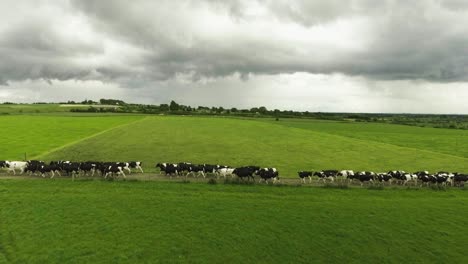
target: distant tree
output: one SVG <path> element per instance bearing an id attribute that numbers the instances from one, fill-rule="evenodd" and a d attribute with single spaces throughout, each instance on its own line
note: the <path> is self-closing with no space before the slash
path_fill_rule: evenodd
<path id="1" fill-rule="evenodd" d="M 169 109 L 170 109 L 168 104 L 161 104 L 159 107 L 160 110 L 163 111 L 169 111 Z"/>
<path id="2" fill-rule="evenodd" d="M 172 100 L 170 103 L 169 109 L 172 111 L 178 111 L 180 107 L 179 104 L 178 104 L 174 101 Z"/>
<path id="3" fill-rule="evenodd" d="M 255 107 L 253 108 L 251 108 L 250 111 L 251 113 L 255 113 L 259 112 L 259 108 Z"/>
<path id="4" fill-rule="evenodd" d="M 232 108 L 229 110 L 233 113 L 239 112 L 238 111 L 238 109 L 236 108 Z"/>
<path id="5" fill-rule="evenodd" d="M 267 113 L 268 111 L 266 107 L 262 106 L 258 108 L 258 112 L 259 112 L 263 114 Z"/>

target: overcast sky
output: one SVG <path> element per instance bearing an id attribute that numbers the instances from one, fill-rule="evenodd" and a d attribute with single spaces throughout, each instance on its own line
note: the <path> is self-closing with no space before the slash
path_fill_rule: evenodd
<path id="1" fill-rule="evenodd" d="M 262 105 L 270 108 L 316 111 L 361 112 L 468 113 L 468 1 L 464 0 L 381 0 L 192 0 L 131 0 L 96 1 L 92 0 L 51 1 L 33 0 L 1 0 L 0 8 L 0 101 L 29 102 L 116 98 L 139 103 L 167 103 L 171 98 L 182 104 L 248 108 Z"/>

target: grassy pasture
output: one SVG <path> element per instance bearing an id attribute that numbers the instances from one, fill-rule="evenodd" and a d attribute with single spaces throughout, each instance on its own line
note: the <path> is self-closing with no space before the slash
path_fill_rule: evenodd
<path id="1" fill-rule="evenodd" d="M 403 189 L 387 189 L 380 191 L 361 189 L 338 190 L 322 188 L 192 184 L 168 182 L 122 182 L 47 180 L 1 180 L 0 188 L 0 263 L 155 263 L 180 262 L 203 263 L 382 263 L 467 263 L 466 251 L 468 212 L 468 192 L 464 190 L 450 190 L 439 192 L 426 189 L 407 190 Z"/>
<path id="2" fill-rule="evenodd" d="M 361 138 L 340 135 L 332 131 L 340 131 L 339 124 L 331 122 L 310 122 L 309 127 L 332 126 L 331 132 L 299 128 L 288 125 L 249 120 L 205 117 L 150 116 L 139 122 L 121 127 L 39 157 L 46 160 L 66 159 L 79 160 L 142 160 L 146 166 L 154 166 L 155 162 L 165 161 L 170 162 L 188 161 L 196 163 L 216 163 L 234 166 L 257 164 L 261 166 L 276 166 L 284 177 L 295 177 L 298 170 L 315 170 L 331 168 L 348 168 L 359 170 L 387 171 L 391 169 L 401 169 L 409 171 L 430 170 L 468 171 L 468 159 L 461 156 L 456 156 L 415 147 L 409 148 L 387 143 L 390 139 L 375 140 L 380 136 L 369 131 L 369 140 L 365 139 L 365 131 Z M 444 133 L 444 129 L 430 129 L 434 136 L 437 131 Z M 391 130 L 393 126 L 383 125 L 382 131 Z M 410 135 L 417 142 L 417 132 Z M 435 144 L 435 149 L 442 146 L 443 144 Z M 401 128 L 396 125 L 396 132 Z M 366 131 L 366 126 L 360 129 Z"/>
<path id="3" fill-rule="evenodd" d="M 316 120 L 282 119 L 279 121 L 271 121 L 271 118 L 263 121 L 288 127 L 300 128 L 313 131 L 342 136 L 350 138 L 390 144 L 403 147 L 418 149 L 442 153 L 468 158 L 468 131 L 464 130 L 428 128 L 400 125 L 372 123 L 348 122 L 343 122 Z"/>
<path id="4" fill-rule="evenodd" d="M 158 263 L 177 262 L 206 263 L 343 263 L 468 263 L 466 250 L 468 215 L 468 192 L 464 189 L 452 188 L 445 191 L 434 191 L 428 188 L 417 189 L 389 188 L 374 190 L 363 188 L 340 189 L 311 187 L 248 185 L 235 185 L 196 183 L 117 181 L 50 179 L 0 179 L 0 263 Z M 295 172 L 300 169 L 349 168 L 372 170 L 404 169 L 409 171 L 423 169 L 435 170 L 468 171 L 468 160 L 463 152 L 447 152 L 446 144 L 452 146 L 465 137 L 462 131 L 387 125 L 287 120 L 276 121 L 164 116 L 100 116 L 83 114 L 76 116 L 1 116 L 0 159 L 21 159 L 23 151 L 46 160 L 61 159 L 84 160 L 142 160 L 148 167 L 157 161 L 184 161 L 218 163 L 234 165 L 253 164 L 278 167 L 283 176 L 296 177 Z M 431 137 L 436 138 L 429 147 L 427 140 Z"/>
<path id="5" fill-rule="evenodd" d="M 24 160 L 24 153 L 27 153 L 28 159 L 63 146 L 77 141 L 103 131 L 106 131 L 117 126 L 141 119 L 142 117 L 123 116 L 105 117 L 90 116 L 84 117 L 44 116 L 14 115 L 16 116 L 0 116 L 0 131 L 2 131 L 0 139 L 1 156 L 0 159 L 15 160 Z"/>

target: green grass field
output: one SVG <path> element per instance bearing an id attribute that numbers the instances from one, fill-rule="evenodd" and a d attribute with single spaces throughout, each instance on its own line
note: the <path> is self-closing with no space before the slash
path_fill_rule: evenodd
<path id="1" fill-rule="evenodd" d="M 466 252 L 468 213 L 468 192 L 464 189 L 454 188 L 438 191 L 427 188 L 386 187 L 382 190 L 360 188 L 338 189 L 334 188 L 224 184 L 210 185 L 193 180 L 189 183 L 173 182 L 168 180 L 148 181 L 122 181 L 47 179 L 0 179 L 0 263 L 243 263 L 466 263 L 468 259 Z M 246 120 L 229 118 L 125 115 L 65 114 L 56 113 L 52 115 L 0 115 L 0 159 L 22 159 L 25 152 L 32 158 L 47 160 L 142 160 L 148 171 L 157 161 L 229 164 L 233 166 L 252 164 L 277 167 L 283 177 L 297 178 L 296 171 L 306 169 L 316 170 L 328 168 L 385 171 L 390 169 L 417 170 L 424 169 L 468 172 L 467 131 L 409 127 L 395 125 L 294 120 L 275 121 L 264 119 Z"/>
<path id="2" fill-rule="evenodd" d="M 458 171 L 468 171 L 468 158 L 454 154 L 444 153 L 446 141 L 451 140 L 444 129 L 423 128 L 430 131 L 432 137 L 440 137 L 441 141 L 435 141 L 431 151 L 425 147 L 425 137 L 418 137 L 418 130 L 407 132 L 413 140 L 403 139 L 392 144 L 389 143 L 396 134 L 404 138 L 401 126 L 382 125 L 380 131 L 372 123 L 369 130 L 361 126 L 361 135 L 340 135 L 340 123 L 308 121 L 306 129 L 298 128 L 288 123 L 279 123 L 237 119 L 196 117 L 150 116 L 134 124 L 123 126 L 39 157 L 48 160 L 70 159 L 75 160 L 142 160 L 148 169 L 158 162 L 182 162 L 226 164 L 233 166 L 256 164 L 261 166 L 278 168 L 281 174 L 286 177 L 295 177 L 298 170 L 316 170 L 333 168 L 342 169 L 383 171 L 399 169 L 410 171 L 424 170 L 437 171 L 441 170 Z M 402 145 L 405 140 L 412 141 L 411 147 Z M 457 131 L 460 137 L 467 135 L 468 131 Z M 459 140 L 456 136 L 453 141 Z M 364 139 L 367 134 L 368 140 Z M 396 129 L 391 133 L 391 129 Z"/>
<path id="3" fill-rule="evenodd" d="M 141 119 L 142 117 L 123 116 L 105 117 L 90 116 L 86 117 L 50 116 L 38 116 L 16 115 L 14 116 L 0 116 L 0 131 L 2 131 L 0 139 L 1 155 L 0 159 L 5 160 L 23 160 L 26 153 L 28 159 L 35 157 L 58 148 L 66 146 L 77 142 L 87 137 L 95 135 L 116 127 L 125 124 Z"/>
<path id="4" fill-rule="evenodd" d="M 345 190 L 321 188 L 230 185 L 186 184 L 171 182 L 138 182 L 72 181 L 60 180 L 0 180 L 0 263 L 166 263 L 170 262 L 211 263 L 453 263 L 466 263 L 468 259 L 466 252 L 468 213 L 468 193 L 464 190 L 433 191 L 429 189 L 410 190 L 402 189 L 371 190 L 358 188 Z"/>

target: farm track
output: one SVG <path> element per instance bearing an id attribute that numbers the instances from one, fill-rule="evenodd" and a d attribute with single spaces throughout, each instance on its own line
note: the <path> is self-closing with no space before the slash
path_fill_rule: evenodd
<path id="1" fill-rule="evenodd" d="M 119 177 L 116 181 L 143 181 L 141 182 L 150 181 L 168 182 L 183 183 L 208 183 L 211 179 L 215 179 L 217 184 L 260 185 L 284 185 L 298 187 L 296 186 L 309 187 L 323 187 L 327 186 L 331 188 L 340 188 L 341 181 L 336 181 L 332 183 L 328 182 L 326 184 L 322 182 L 319 182 L 314 178 L 310 184 L 307 179 L 305 185 L 300 179 L 292 178 L 281 178 L 280 182 L 274 184 L 271 182 L 266 183 L 264 182 L 259 183 L 259 177 L 255 178 L 255 182 L 249 181 L 239 181 L 235 178 L 226 178 L 228 179 L 212 177 L 190 177 L 186 178 L 182 176 L 171 178 L 161 174 L 153 173 L 131 173 L 125 180 L 123 177 Z M 35 175 L 13 175 L 4 173 L 0 173 L 0 180 L 14 180 L 19 179 L 24 180 L 72 180 L 72 177 L 68 176 L 55 177 L 51 179 L 47 175 L 45 178 Z M 420 188 L 430 188 L 430 186 L 416 186 L 412 183 L 404 186 L 399 184 L 386 185 L 378 184 L 374 184 L 374 185 L 366 183 L 362 186 L 357 182 L 349 184 L 344 184 L 343 188 L 366 188 L 383 186 L 383 188 L 401 189 Z M 74 178 L 77 181 L 106 181 L 100 176 L 82 176 Z M 460 188 L 455 186 L 449 186 L 447 187 Z"/>

